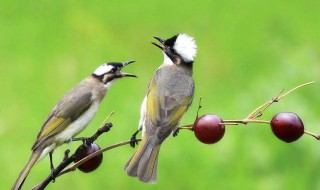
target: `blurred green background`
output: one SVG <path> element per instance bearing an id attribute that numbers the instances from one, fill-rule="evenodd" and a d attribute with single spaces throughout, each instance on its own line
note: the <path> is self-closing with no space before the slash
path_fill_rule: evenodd
<path id="1" fill-rule="evenodd" d="M 148 83 L 163 58 L 159 50 L 150 44 L 154 35 L 167 38 L 182 32 L 195 37 L 198 45 L 198 52 L 194 66 L 194 78 L 196 82 L 196 90 L 194 103 L 184 117 L 182 125 L 193 123 L 195 117 L 199 98 L 203 97 L 203 107 L 199 114 L 214 113 L 225 119 L 236 119 L 243 118 L 257 106 L 271 99 L 283 88 L 287 90 L 299 84 L 314 80 L 319 82 L 320 70 L 320 1 L 275 0 L 261 1 L 248 0 L 230 1 L 149 1 L 145 0 L 127 1 L 31 1 L 3 0 L 0 7 L 0 87 L 0 161 L 1 165 L 0 180 L 0 189 L 9 189 L 31 154 L 30 148 L 44 120 L 59 98 L 78 82 L 93 72 L 96 67 L 105 62 L 133 60 L 138 61 L 124 70 L 139 75 L 138 79 L 125 79 L 117 82 L 111 89 L 96 116 L 89 126 L 80 136 L 89 136 L 95 132 L 102 121 L 113 109 L 117 112 L 110 120 L 115 124 L 111 132 L 101 137 L 97 142 L 102 147 L 129 139 L 138 126 L 140 105 L 146 92 Z M 77 171 L 57 179 L 56 184 L 50 184 L 47 189 L 245 189 L 249 190 L 320 189 L 320 143 L 308 136 L 304 136 L 298 141 L 291 144 L 287 144 L 277 139 L 272 133 L 268 125 L 250 124 L 246 126 L 228 126 L 224 137 L 219 143 L 212 145 L 205 145 L 196 140 L 192 132 L 182 131 L 177 138 L 169 138 L 161 149 L 158 172 L 158 183 L 154 185 L 144 184 L 133 178 L 127 176 L 122 169 L 134 150 L 128 146 L 115 149 L 105 153 L 103 164 L 94 173 L 86 174 Z M 268 109 L 262 118 L 267 120 L 280 111 L 291 111 L 297 113 L 303 120 L 308 130 L 320 133 L 319 116 L 319 95 L 320 83 L 296 91 Z M 45 159 L 34 167 L 24 185 L 24 189 L 29 189 L 49 175 L 49 157 Z M 62 160 L 64 149 L 74 150 L 80 143 L 73 143 L 59 147 L 54 153 L 55 166 Z"/>

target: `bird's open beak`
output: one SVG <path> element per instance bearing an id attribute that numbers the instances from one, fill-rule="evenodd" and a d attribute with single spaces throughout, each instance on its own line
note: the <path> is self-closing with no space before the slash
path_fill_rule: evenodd
<path id="1" fill-rule="evenodd" d="M 162 44 L 158 44 L 154 42 L 151 43 L 156 46 L 162 50 L 164 50 L 164 46 L 165 48 L 164 44 L 165 40 L 159 37 L 155 36 L 152 38 L 154 38 L 160 42 Z"/>
<path id="2" fill-rule="evenodd" d="M 137 79 L 137 76 L 129 73 L 121 72 L 120 70 L 120 76 L 123 77 L 136 77 Z M 136 61 L 130 60 L 128 61 L 127 61 L 121 64 L 123 65 L 122 68 Z"/>

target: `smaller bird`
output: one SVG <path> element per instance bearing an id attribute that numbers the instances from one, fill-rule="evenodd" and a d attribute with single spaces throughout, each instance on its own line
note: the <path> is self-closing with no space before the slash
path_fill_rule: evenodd
<path id="1" fill-rule="evenodd" d="M 131 146 L 135 145 L 134 139 L 138 132 L 142 129 L 142 140 L 136 151 L 124 167 L 124 169 L 129 176 L 136 177 L 141 181 L 147 183 L 155 183 L 157 179 L 157 166 L 160 147 L 169 135 L 178 128 L 180 122 L 183 116 L 192 102 L 194 93 L 194 82 L 192 78 L 194 58 L 196 56 L 197 48 L 194 38 L 185 34 L 179 34 L 165 40 L 159 37 L 153 37 L 160 42 L 160 44 L 152 43 L 163 51 L 164 59 L 163 63 L 156 71 L 149 85 L 147 93 L 141 105 L 141 116 L 138 130 L 133 136 Z"/>
<path id="2" fill-rule="evenodd" d="M 32 153 L 30 158 L 26 165 L 21 172 L 18 178 L 12 188 L 14 190 L 20 189 L 34 164 L 40 161 L 49 153 L 50 157 L 51 169 L 53 169 L 52 160 L 52 153 L 55 148 L 65 143 L 72 141 L 73 138 L 86 128 L 86 127 L 93 118 L 111 85 L 117 80 L 124 77 L 136 77 L 135 75 L 127 73 L 121 72 L 121 69 L 135 61 L 127 61 L 122 63 L 118 62 L 112 62 L 106 63 L 100 66 L 89 76 L 80 82 L 61 98 L 46 119 L 32 147 Z"/>

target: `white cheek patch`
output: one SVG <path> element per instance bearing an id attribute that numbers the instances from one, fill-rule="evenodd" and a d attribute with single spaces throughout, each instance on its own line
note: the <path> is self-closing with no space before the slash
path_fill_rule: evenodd
<path id="1" fill-rule="evenodd" d="M 189 62 L 189 61 L 193 61 L 197 53 L 197 46 L 193 37 L 189 36 L 185 34 L 180 34 L 177 38 L 173 48 L 174 48 L 177 53 L 181 56 L 184 61 Z"/>
<path id="2" fill-rule="evenodd" d="M 108 82 L 104 85 L 107 90 L 109 90 L 112 85 L 117 79 L 113 79 L 112 81 Z"/>
<path id="3" fill-rule="evenodd" d="M 165 52 L 163 52 L 164 58 L 164 62 L 162 63 L 169 65 L 173 65 L 174 64 L 170 58 L 169 58 Z"/>
<path id="4" fill-rule="evenodd" d="M 105 64 L 104 64 L 100 66 L 92 73 L 98 76 L 101 76 L 111 71 L 113 67 L 113 66 Z"/>

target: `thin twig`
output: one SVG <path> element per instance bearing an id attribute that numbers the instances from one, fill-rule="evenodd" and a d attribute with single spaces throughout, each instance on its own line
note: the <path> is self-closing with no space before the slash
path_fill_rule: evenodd
<path id="1" fill-rule="evenodd" d="M 106 124 L 108 119 L 116 112 L 114 110 L 105 118 L 100 126 L 100 128 L 104 126 L 106 125 L 104 124 Z"/>
<path id="2" fill-rule="evenodd" d="M 310 81 L 312 82 L 308 82 L 297 86 L 287 92 L 278 98 L 278 101 L 282 98 L 284 97 L 293 91 L 299 88 L 307 85 L 313 84 L 316 82 L 314 81 Z"/>
<path id="3" fill-rule="evenodd" d="M 308 131 L 304 131 L 304 133 L 309 135 L 317 139 L 318 140 L 320 140 L 320 135 L 318 135 L 314 133 Z"/>
<path id="4" fill-rule="evenodd" d="M 283 91 L 280 91 L 276 97 L 269 101 L 261 105 L 251 112 L 246 118 L 248 119 L 252 119 L 258 117 L 257 115 L 261 116 L 262 115 L 262 111 L 260 110 L 264 110 L 263 111 L 273 103 L 276 98 L 280 96 L 280 94 L 285 90 L 281 90 Z"/>
<path id="5" fill-rule="evenodd" d="M 248 119 L 245 119 L 241 120 L 223 120 L 223 123 L 221 124 L 230 125 L 240 124 L 255 123 L 261 123 L 270 124 L 270 121 L 262 120 Z"/>
<path id="6" fill-rule="evenodd" d="M 187 125 L 179 127 L 179 130 L 183 129 L 192 130 L 193 130 L 193 124 L 189 125 Z"/>
<path id="7" fill-rule="evenodd" d="M 196 119 L 198 119 L 199 115 L 199 111 L 202 107 L 202 103 L 201 105 L 202 101 L 202 99 L 200 96 L 199 101 L 199 103 L 197 112 Z"/>
<path id="8" fill-rule="evenodd" d="M 258 107 L 249 114 L 246 118 L 247 119 L 253 119 L 262 116 L 262 113 L 272 104 L 276 102 L 278 102 L 284 97 L 295 90 L 297 90 L 297 89 L 307 85 L 313 84 L 316 82 L 314 81 L 310 82 L 304 83 L 293 88 L 287 92 L 283 94 L 282 94 L 284 90 L 281 91 L 276 97 L 269 101 L 265 103 Z"/>

